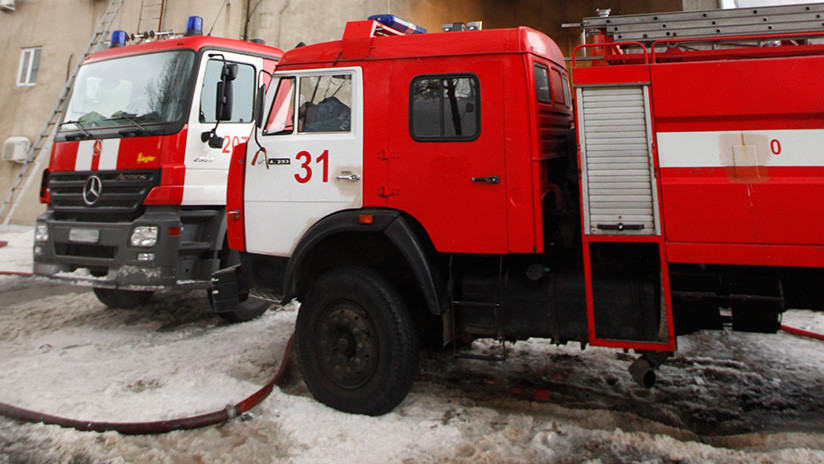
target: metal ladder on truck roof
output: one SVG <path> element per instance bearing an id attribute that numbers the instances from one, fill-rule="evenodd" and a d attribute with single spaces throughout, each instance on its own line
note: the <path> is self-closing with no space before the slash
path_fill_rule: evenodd
<path id="1" fill-rule="evenodd" d="M 137 33 L 152 31 L 159 32 L 162 26 L 166 0 L 141 0 L 140 16 L 138 20 Z"/>
<path id="2" fill-rule="evenodd" d="M 69 78 L 64 86 L 49 118 L 37 138 L 34 144 L 30 147 L 23 165 L 13 181 L 9 190 L 3 202 L 0 206 L 0 218 L 6 212 L 2 225 L 8 225 L 22 200 L 24 194 L 34 178 L 30 173 L 36 173 L 49 151 L 44 148 L 50 147 L 57 129 L 57 125 L 65 110 L 68 98 L 80 67 L 88 55 L 96 51 L 104 43 L 113 22 L 125 0 L 111 0 L 106 10 L 81 57 L 77 62 Z"/>
<path id="3" fill-rule="evenodd" d="M 729 9 L 723 10 L 706 10 L 595 17 L 584 18 L 581 25 L 587 33 L 596 34 L 604 31 L 615 41 L 635 41 L 647 43 L 663 39 L 735 36 L 824 31 L 824 4 L 809 4 Z"/>

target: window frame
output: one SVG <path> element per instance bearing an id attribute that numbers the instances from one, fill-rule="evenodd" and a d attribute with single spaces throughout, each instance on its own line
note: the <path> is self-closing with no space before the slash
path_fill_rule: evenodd
<path id="1" fill-rule="evenodd" d="M 534 86 L 537 102 L 545 104 L 553 104 L 552 93 L 552 88 L 551 75 L 549 67 L 541 63 L 533 62 L 533 76 Z M 541 99 L 541 94 L 538 90 L 538 82 L 537 75 L 539 69 L 543 71 L 546 76 L 547 90 L 548 100 Z"/>
<path id="2" fill-rule="evenodd" d="M 564 98 L 564 106 L 568 108 L 572 108 L 572 97 L 570 84 L 568 76 L 565 74 L 561 74 Z"/>
<path id="3" fill-rule="evenodd" d="M 21 51 L 19 64 L 16 76 L 16 85 L 20 87 L 28 87 L 36 85 L 36 78 L 39 71 L 40 61 L 42 54 L 42 46 L 22 48 Z M 37 69 L 35 72 L 34 78 L 32 78 L 32 70 L 34 67 L 35 60 L 32 59 L 36 56 L 37 60 Z M 25 75 L 23 74 L 24 70 L 24 62 L 26 63 L 25 68 Z M 28 60 L 24 59 L 28 54 Z M 24 79 L 20 80 L 22 76 Z"/>
<path id="4" fill-rule="evenodd" d="M 408 127 L 409 133 L 412 139 L 417 142 L 469 142 L 477 140 L 480 136 L 482 131 L 481 122 L 481 86 L 480 79 L 476 74 L 469 72 L 455 73 L 421 74 L 412 78 L 409 85 L 409 100 Z M 415 83 L 421 80 L 432 79 L 437 79 L 442 80 L 452 78 L 456 79 L 467 78 L 474 81 L 475 89 L 474 88 L 475 96 L 474 100 L 475 106 L 475 132 L 470 136 L 419 136 L 415 134 L 414 127 L 414 87 Z"/>
<path id="5" fill-rule="evenodd" d="M 238 121 L 234 120 L 224 121 L 220 121 L 220 124 L 249 124 L 254 122 L 254 118 L 255 96 L 257 92 L 257 76 L 258 70 L 256 66 L 250 63 L 228 59 L 223 60 L 216 57 L 209 57 L 203 70 L 203 79 L 201 83 L 200 105 L 198 107 L 198 112 L 202 111 L 203 106 L 204 90 L 206 87 L 206 80 L 209 67 L 212 63 L 218 64 L 222 67 L 226 64 L 234 64 L 238 65 L 239 69 L 237 77 L 240 78 L 240 70 L 242 66 L 246 66 L 252 69 L 252 102 L 250 107 L 251 111 L 250 117 L 248 121 Z M 236 104 L 237 97 L 233 95 L 233 106 L 232 104 L 233 119 L 237 117 Z M 217 123 L 216 117 L 214 121 L 207 118 L 203 121 L 197 120 L 202 124 L 213 124 Z M 212 100 L 207 102 L 210 106 L 216 106 L 216 101 Z M 236 89 L 239 85 L 236 78 L 233 84 Z M 219 77 L 218 80 L 211 83 L 216 85 L 220 81 Z M 213 110 L 216 116 L 216 107 Z"/>
<path id="6" fill-rule="evenodd" d="M 321 79 L 329 77 L 333 78 L 341 76 L 348 77 L 350 94 L 353 96 L 355 81 L 354 73 L 350 71 L 344 71 L 334 74 L 327 73 L 295 75 L 296 79 L 295 90 L 293 97 L 293 117 L 294 133 L 298 135 L 348 134 L 352 134 L 352 119 L 354 112 L 352 100 L 348 105 L 350 113 L 350 128 L 347 130 L 323 131 L 306 131 L 303 125 L 306 122 L 301 121 L 300 108 L 302 104 L 300 100 L 302 95 L 302 90 L 304 79 L 309 79 L 314 78 Z"/>
<path id="7" fill-rule="evenodd" d="M 296 133 L 297 125 L 297 116 L 295 110 L 295 102 L 298 91 L 298 78 L 294 75 L 284 75 L 280 76 L 275 76 L 278 80 L 277 84 L 274 88 L 271 101 L 268 112 L 261 129 L 262 136 L 278 136 L 291 135 Z M 292 80 L 292 85 L 290 101 L 292 115 L 292 122 L 291 129 L 286 129 L 276 132 L 268 132 L 268 126 L 274 110 L 275 112 L 275 103 L 281 83 L 286 80 Z"/>

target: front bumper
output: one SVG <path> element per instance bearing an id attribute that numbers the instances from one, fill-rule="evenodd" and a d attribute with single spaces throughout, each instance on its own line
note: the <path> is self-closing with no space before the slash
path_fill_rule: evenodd
<path id="1" fill-rule="evenodd" d="M 34 274 L 75 284 L 106 288 L 116 288 L 130 290 L 159 290 L 175 287 L 206 288 L 210 285 L 209 280 L 197 280 L 186 274 L 187 267 L 192 268 L 196 263 L 187 266 L 188 257 L 181 257 L 181 219 L 175 209 L 149 209 L 133 222 L 84 222 L 55 220 L 51 211 L 38 217 L 38 224 L 45 223 L 48 228 L 48 240 L 34 242 Z M 129 241 L 134 228 L 140 226 L 158 226 L 157 242 L 151 247 L 132 247 Z M 138 254 L 153 254 L 152 260 L 138 260 Z"/>

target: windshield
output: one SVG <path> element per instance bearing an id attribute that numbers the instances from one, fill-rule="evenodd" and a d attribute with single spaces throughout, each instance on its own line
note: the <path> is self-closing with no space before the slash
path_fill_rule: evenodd
<path id="1" fill-rule="evenodd" d="M 87 64 L 80 68 L 71 98 L 67 108 L 62 129 L 85 131 L 89 129 L 116 126 L 129 126 L 177 121 L 186 113 L 190 84 L 190 80 L 195 54 L 191 51 L 173 51 L 119 58 Z"/>

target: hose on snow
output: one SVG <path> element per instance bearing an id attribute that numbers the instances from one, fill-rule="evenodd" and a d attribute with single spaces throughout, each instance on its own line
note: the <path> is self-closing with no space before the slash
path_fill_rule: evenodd
<path id="1" fill-rule="evenodd" d="M 71 428 L 81 431 L 93 431 L 97 432 L 114 431 L 124 434 L 135 435 L 160 434 L 178 430 L 189 430 L 227 422 L 245 413 L 261 402 L 271 393 L 275 386 L 281 384 L 285 376 L 293 348 L 295 337 L 293 333 L 285 348 L 280 365 L 275 375 L 265 386 L 237 404 L 224 409 L 200 415 L 175 419 L 147 422 L 106 422 L 86 421 L 61 417 L 29 410 L 0 402 L 0 415 L 20 421 L 35 423 L 41 422 L 48 425 L 56 425 L 66 428 Z"/>
<path id="2" fill-rule="evenodd" d="M 791 334 L 804 337 L 811 338 L 824 341 L 824 335 L 792 327 L 783 325 L 781 325 L 781 330 Z"/>

